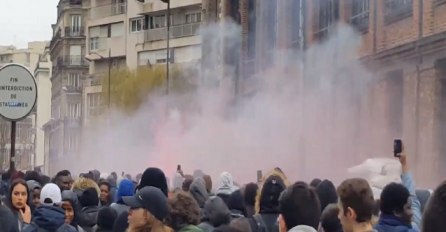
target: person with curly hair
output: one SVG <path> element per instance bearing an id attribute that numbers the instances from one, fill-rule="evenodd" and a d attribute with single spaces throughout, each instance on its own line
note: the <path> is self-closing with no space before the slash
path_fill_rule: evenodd
<path id="1" fill-rule="evenodd" d="M 200 222 L 200 208 L 197 202 L 188 194 L 184 192 L 177 192 L 168 202 L 169 212 L 170 212 L 166 218 L 165 223 L 175 231 L 180 232 L 202 232 L 202 230 L 197 226 Z"/>

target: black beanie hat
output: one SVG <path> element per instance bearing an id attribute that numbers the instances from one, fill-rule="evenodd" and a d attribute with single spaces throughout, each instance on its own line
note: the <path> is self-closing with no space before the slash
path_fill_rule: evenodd
<path id="1" fill-rule="evenodd" d="M 161 169 L 157 168 L 149 168 L 144 171 L 144 172 L 141 178 L 141 180 L 138 189 L 142 189 L 144 187 L 148 186 L 152 186 L 158 188 L 163 192 L 166 197 L 168 196 L 168 190 L 167 181 L 165 175 Z"/>
<path id="2" fill-rule="evenodd" d="M 113 226 L 118 216 L 116 210 L 108 206 L 104 206 L 106 207 L 103 207 L 99 210 L 97 220 L 97 224 L 99 228 L 107 230 L 113 230 Z"/>
<path id="3" fill-rule="evenodd" d="M 93 206 L 97 206 L 99 203 L 99 195 L 96 189 L 94 188 L 89 188 L 84 191 L 83 192 L 79 200 L 80 204 L 84 207 Z"/>

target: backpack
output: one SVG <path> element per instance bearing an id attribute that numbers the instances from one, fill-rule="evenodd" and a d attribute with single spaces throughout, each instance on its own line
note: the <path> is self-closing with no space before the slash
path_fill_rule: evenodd
<path id="1" fill-rule="evenodd" d="M 261 215 L 259 214 L 255 214 L 250 220 L 249 218 L 249 222 L 251 229 L 252 232 L 269 232 L 267 227 Z"/>

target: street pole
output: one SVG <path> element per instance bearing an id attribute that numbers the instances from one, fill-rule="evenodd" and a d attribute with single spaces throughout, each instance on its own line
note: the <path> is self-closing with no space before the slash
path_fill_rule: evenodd
<path id="1" fill-rule="evenodd" d="M 10 171 L 15 170 L 15 149 L 16 131 L 16 121 L 12 121 L 11 124 L 10 142 Z"/>
<path id="2" fill-rule="evenodd" d="M 166 71 L 166 95 L 170 94 L 169 93 L 169 72 L 170 54 L 170 0 L 168 0 L 167 3 L 167 52 Z"/>
<path id="3" fill-rule="evenodd" d="M 108 86 L 108 110 L 110 110 L 111 92 L 111 48 L 109 48 L 108 61 L 108 83 L 109 81 Z"/>

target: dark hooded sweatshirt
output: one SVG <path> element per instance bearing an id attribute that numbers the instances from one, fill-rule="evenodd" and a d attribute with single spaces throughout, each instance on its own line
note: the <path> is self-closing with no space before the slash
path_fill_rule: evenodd
<path id="1" fill-rule="evenodd" d="M 76 229 L 70 225 L 65 224 L 65 214 L 64 210 L 56 206 L 40 206 L 36 208 L 36 209 L 33 215 L 31 223 L 29 225 L 25 226 L 22 232 L 39 232 L 43 231 L 54 232 L 54 231 L 61 232 L 76 232 Z"/>
<path id="2" fill-rule="evenodd" d="M 216 196 L 211 196 L 206 202 L 204 206 L 203 211 L 202 223 L 197 226 L 204 232 L 211 232 L 215 229 L 223 225 L 228 225 L 231 220 L 231 213 L 225 204 L 225 203 L 220 197 Z"/>
<path id="3" fill-rule="evenodd" d="M 276 223 L 279 215 L 279 197 L 282 192 L 286 187 L 284 181 L 280 176 L 276 175 L 270 175 L 265 181 L 261 189 L 259 206 L 258 210 L 258 214 L 254 215 L 249 221 L 251 226 L 251 231 L 255 232 L 259 231 L 259 226 L 265 226 L 267 232 L 274 232 L 278 231 L 278 227 Z"/>
<path id="4" fill-rule="evenodd" d="M 79 203 L 77 194 L 74 192 L 70 190 L 66 190 L 62 192 L 62 200 L 66 202 L 70 202 L 71 206 L 72 205 L 74 212 L 74 217 L 71 224 L 78 232 L 82 232 L 84 231 L 79 225 L 80 217 L 82 216 L 81 211 L 81 207 Z"/>
<path id="5" fill-rule="evenodd" d="M 99 210 L 99 197 L 97 192 L 95 188 L 89 188 L 83 192 L 81 198 L 80 197 L 80 202 L 83 207 L 81 211 L 82 215 L 80 219 L 79 224 L 86 232 L 91 232 L 93 231 L 93 227 L 97 224 L 97 218 Z"/>
<path id="6" fill-rule="evenodd" d="M 200 208 L 204 209 L 203 208 L 208 198 L 208 194 L 205 186 L 205 182 L 203 178 L 199 177 L 195 179 L 194 180 L 191 185 L 189 191 L 192 196 L 197 202 Z"/>
<path id="7" fill-rule="evenodd" d="M 110 191 L 109 193 L 111 197 L 112 201 L 113 202 L 109 202 L 111 203 L 109 204 L 114 203 L 117 201 L 117 192 L 118 190 L 116 180 L 113 176 L 109 176 L 107 179 L 110 186 Z"/>
<path id="8" fill-rule="evenodd" d="M 244 212 L 245 212 L 244 205 L 244 199 L 242 195 L 240 190 L 236 190 L 229 196 L 226 203 L 228 207 L 231 212 L 232 219 L 236 219 L 245 217 Z"/>

